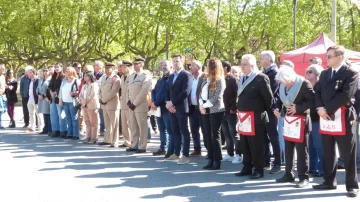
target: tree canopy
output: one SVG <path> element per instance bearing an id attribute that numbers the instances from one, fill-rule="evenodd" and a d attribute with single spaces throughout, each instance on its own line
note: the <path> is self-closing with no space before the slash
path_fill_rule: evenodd
<path id="1" fill-rule="evenodd" d="M 95 60 L 114 61 L 124 59 L 132 59 L 136 54 L 146 58 L 146 68 L 153 69 L 157 68 L 159 60 L 166 58 L 167 40 L 168 44 L 169 55 L 177 53 L 185 54 L 185 50 L 190 50 L 195 57 L 204 62 L 213 55 L 236 64 L 240 56 L 246 53 L 258 54 L 261 50 L 272 49 L 278 56 L 281 52 L 293 49 L 293 2 L 288 0 L 133 0 L 0 0 L 0 61 L 17 71 L 26 65 L 32 65 L 39 69 L 56 61 L 69 65 L 73 62 L 91 63 Z M 304 46 L 323 32 L 330 35 L 331 1 L 323 0 L 300 0 L 297 6 L 297 47 Z M 345 0 L 339 0 L 337 8 L 338 15 L 337 24 L 337 43 L 354 50 L 360 50 L 360 12 L 358 8 Z"/>

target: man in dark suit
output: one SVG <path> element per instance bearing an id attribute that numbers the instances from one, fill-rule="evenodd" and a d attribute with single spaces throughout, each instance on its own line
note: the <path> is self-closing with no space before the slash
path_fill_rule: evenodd
<path id="1" fill-rule="evenodd" d="M 281 170 L 280 149 L 279 136 L 277 128 L 278 123 L 278 119 L 274 115 L 273 111 L 275 104 L 279 98 L 279 86 L 280 82 L 274 79 L 278 72 L 278 68 L 275 63 L 275 55 L 273 51 L 270 50 L 261 52 L 261 57 L 260 62 L 263 68 L 264 68 L 263 73 L 269 77 L 271 89 L 273 94 L 274 99 L 273 100 L 273 104 L 272 108 L 267 111 L 268 116 L 270 121 L 266 124 L 266 131 L 267 135 L 264 136 L 265 144 L 265 169 L 271 169 L 270 173 L 270 174 L 274 174 L 280 172 Z M 274 157 L 274 163 L 272 168 L 271 168 L 270 151 L 270 146 L 272 146 Z"/>
<path id="2" fill-rule="evenodd" d="M 251 175 L 250 179 L 255 179 L 262 178 L 264 174 L 263 170 L 264 168 L 264 140 L 265 124 L 269 121 L 267 111 L 270 111 L 272 106 L 273 96 L 271 91 L 269 78 L 264 74 L 259 72 L 256 63 L 256 59 L 254 55 L 249 54 L 242 56 L 241 65 L 243 75 L 240 80 L 238 91 L 238 97 L 237 110 L 240 117 L 242 113 L 253 114 L 249 117 L 251 120 L 251 132 L 245 134 L 245 126 L 243 127 L 238 126 L 238 131 L 240 134 L 240 138 L 243 155 L 243 170 L 235 175 L 237 176 L 242 176 Z M 243 131 L 240 130 L 243 128 Z M 252 171 L 254 167 L 254 171 Z"/>
<path id="3" fill-rule="evenodd" d="M 183 64 L 184 58 L 182 55 L 175 55 L 172 57 L 173 61 L 173 65 L 174 73 L 169 77 L 167 93 L 165 95 L 166 107 L 169 111 L 173 137 L 173 141 L 175 152 L 176 153 L 164 160 L 169 161 L 177 161 L 178 164 L 185 164 L 189 163 L 190 131 L 189 133 L 188 124 L 189 102 L 188 99 L 191 89 L 192 83 L 192 75 L 183 68 Z M 181 141 L 183 135 L 183 157 L 179 158 L 180 154 L 182 141 Z"/>
<path id="4" fill-rule="evenodd" d="M 192 75 L 192 83 L 189 102 L 190 110 L 189 109 L 190 128 L 193 140 L 194 147 L 194 151 L 189 155 L 194 156 L 202 155 L 201 154 L 201 148 L 200 131 L 200 127 L 203 134 L 204 132 L 203 125 L 201 115 L 199 108 L 199 98 L 201 86 L 203 80 L 202 76 L 203 74 L 201 71 L 202 66 L 200 61 L 193 61 L 191 64 L 190 68 Z M 206 148 L 206 143 L 205 146 Z"/>
<path id="5" fill-rule="evenodd" d="M 313 186 L 314 189 L 323 189 L 328 190 L 337 188 L 336 174 L 337 168 L 337 163 L 335 147 L 337 143 L 339 151 L 343 154 L 344 160 L 344 166 L 346 173 L 346 188 L 350 197 L 357 197 L 359 190 L 358 179 L 356 169 L 356 112 L 353 106 L 354 104 L 354 95 L 356 91 L 359 78 L 358 72 L 346 65 L 344 61 L 344 55 L 345 51 L 344 47 L 335 45 L 327 49 L 327 61 L 329 68 L 321 73 L 318 85 L 315 86 L 315 103 L 320 117 L 320 129 L 323 129 L 322 143 L 323 145 L 323 173 L 324 181 L 322 184 Z M 325 120 L 332 120 L 345 127 L 345 130 L 338 134 L 334 134 L 331 130 L 321 127 Z M 347 108 L 341 112 L 342 116 L 338 117 L 333 114 L 342 107 Z M 341 120 L 344 118 L 345 122 Z"/>

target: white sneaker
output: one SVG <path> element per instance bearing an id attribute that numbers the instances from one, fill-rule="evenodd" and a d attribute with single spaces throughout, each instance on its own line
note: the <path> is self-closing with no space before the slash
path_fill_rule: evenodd
<path id="1" fill-rule="evenodd" d="M 234 157 L 227 154 L 223 157 L 222 161 L 230 161 L 230 162 L 234 160 Z"/>
<path id="2" fill-rule="evenodd" d="M 242 157 L 237 154 L 236 154 L 232 162 L 232 164 L 238 164 L 242 163 L 243 159 L 242 161 Z"/>
<path id="3" fill-rule="evenodd" d="M 181 160 L 178 160 L 177 164 L 181 165 L 189 163 L 189 157 L 183 156 L 179 159 Z"/>

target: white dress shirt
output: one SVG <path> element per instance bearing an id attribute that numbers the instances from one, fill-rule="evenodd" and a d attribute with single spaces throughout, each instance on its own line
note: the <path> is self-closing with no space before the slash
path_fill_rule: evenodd
<path id="1" fill-rule="evenodd" d="M 191 104 L 194 105 L 198 105 L 197 102 L 196 96 L 196 92 L 198 85 L 199 79 L 199 75 L 197 78 L 193 77 L 193 80 L 191 92 Z"/>

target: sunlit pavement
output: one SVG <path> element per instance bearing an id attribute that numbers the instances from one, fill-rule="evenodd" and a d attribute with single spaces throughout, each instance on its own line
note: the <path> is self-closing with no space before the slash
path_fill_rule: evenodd
<path id="1" fill-rule="evenodd" d="M 242 165 L 235 165 L 225 161 L 219 171 L 208 171 L 201 169 L 208 161 L 203 157 L 192 157 L 189 165 L 178 165 L 172 162 L 163 162 L 162 157 L 153 157 L 151 152 L 158 150 L 159 137 L 154 134 L 148 149 L 148 153 L 142 154 L 127 153 L 124 148 L 111 148 L 102 146 L 81 144 L 81 141 L 68 140 L 33 134 L 26 134 L 23 129 L 18 128 L 13 130 L 0 130 L 0 202 L 9 202 L 31 201 L 38 202 L 67 202 L 75 201 L 79 202 L 126 201 L 226 201 L 317 201 L 321 200 L 342 201 L 358 201 L 360 198 L 347 198 L 344 182 L 344 170 L 338 171 L 338 189 L 333 191 L 316 191 L 311 188 L 299 189 L 293 188 L 295 183 L 278 184 L 273 181 L 282 176 L 284 171 L 278 174 L 272 175 L 265 172 L 265 177 L 260 180 L 250 180 L 246 177 L 235 177 L 234 173 L 241 170 Z M 16 107 L 17 126 L 24 125 L 20 120 L 22 116 L 21 108 Z M 311 179 L 311 184 L 322 182 L 321 178 Z M 7 114 L 2 117 L 8 119 Z M 6 127 L 9 122 L 3 123 Z"/>

